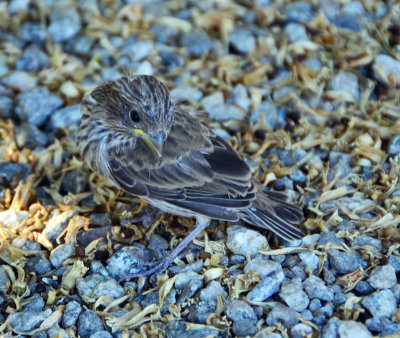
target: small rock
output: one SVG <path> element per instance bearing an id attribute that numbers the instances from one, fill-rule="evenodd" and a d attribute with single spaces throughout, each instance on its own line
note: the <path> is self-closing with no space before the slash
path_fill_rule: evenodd
<path id="1" fill-rule="evenodd" d="M 229 250 L 236 254 L 244 256 L 248 254 L 254 256 L 258 251 L 266 248 L 268 244 L 266 238 L 261 234 L 257 231 L 246 228 L 238 225 L 234 225 L 229 227 L 227 231 L 228 236 L 227 241 L 227 246 Z"/>
<path id="2" fill-rule="evenodd" d="M 33 44 L 24 49 L 22 56 L 17 60 L 16 65 L 16 70 L 33 71 L 39 71 L 50 66 L 49 58 L 46 53 L 35 44 Z"/>
<path id="3" fill-rule="evenodd" d="M 33 42 L 40 43 L 44 41 L 47 35 L 46 26 L 43 22 L 43 24 L 28 21 L 23 24 L 18 33 L 19 33 L 20 38 L 26 42 L 32 43 Z"/>
<path id="4" fill-rule="evenodd" d="M 312 18 L 315 14 L 312 10 L 311 4 L 307 2 L 304 2 L 301 1 L 297 2 L 289 3 L 285 8 L 286 12 L 285 12 L 287 19 L 288 22 L 301 22 L 308 23 Z"/>
<path id="5" fill-rule="evenodd" d="M 303 253 L 299 253 L 299 258 L 301 259 L 302 265 L 304 265 L 307 269 L 308 267 L 312 267 L 314 268 L 313 270 L 317 269 L 319 264 L 319 259 L 317 255 L 315 253 L 311 252 L 301 252 Z"/>
<path id="6" fill-rule="evenodd" d="M 233 103 L 234 104 L 240 107 L 245 111 L 247 112 L 251 103 L 251 99 L 248 96 L 246 87 L 241 84 L 237 84 L 231 93 L 227 102 L 229 104 Z"/>
<path id="7" fill-rule="evenodd" d="M 90 338 L 112 338 L 113 336 L 107 331 L 99 331 L 97 332 L 96 332 L 90 335 Z"/>
<path id="8" fill-rule="evenodd" d="M 388 86 L 400 87 L 400 62 L 390 56 L 381 54 L 375 57 L 375 60 L 372 68 L 374 73 L 375 78 L 380 82 Z"/>
<path id="9" fill-rule="evenodd" d="M 204 277 L 201 275 L 200 275 L 193 271 L 189 271 L 185 272 L 179 273 L 176 279 L 174 284 L 177 289 L 183 289 L 188 285 L 191 280 L 200 280 L 202 281 Z"/>
<path id="10" fill-rule="evenodd" d="M 240 54 L 244 54 L 252 52 L 256 47 L 256 41 L 253 35 L 249 30 L 245 29 L 234 29 L 230 34 L 229 42 L 231 47 L 233 51 Z"/>
<path id="11" fill-rule="evenodd" d="M 361 235 L 355 239 L 351 244 L 351 247 L 358 246 L 370 246 L 380 251 L 382 250 L 382 244 L 380 240 L 369 236 L 363 235 Z"/>
<path id="12" fill-rule="evenodd" d="M 23 221 L 28 219 L 30 214 L 26 211 L 20 211 L 12 209 L 10 209 L 5 211 L 0 212 L 0 226 L 6 227 L 10 227 L 14 228 L 21 224 Z"/>
<path id="13" fill-rule="evenodd" d="M 205 301 L 212 302 L 216 302 L 217 300 L 217 296 L 221 294 L 225 297 L 227 297 L 227 293 L 218 281 L 211 281 L 208 286 L 200 291 L 200 300 Z"/>
<path id="14" fill-rule="evenodd" d="M 247 320 L 255 324 L 257 323 L 257 318 L 251 306 L 244 302 L 239 300 L 232 300 L 226 302 L 226 307 L 225 309 L 227 318 L 235 322 L 236 321 Z"/>
<path id="15" fill-rule="evenodd" d="M 49 140 L 48 136 L 34 125 L 23 122 L 20 126 L 16 127 L 16 139 L 17 143 L 20 148 L 27 148 L 32 149 L 41 148 L 45 147 Z"/>
<path id="16" fill-rule="evenodd" d="M 76 286 L 79 294 L 82 298 L 84 296 L 92 298 L 97 298 L 103 296 L 112 299 L 116 299 L 121 297 L 124 295 L 124 291 L 121 285 L 114 279 L 110 277 L 104 277 L 98 274 L 94 274 L 84 278 L 79 277 L 76 282 Z"/>
<path id="17" fill-rule="evenodd" d="M 207 110 L 209 117 L 210 120 L 215 120 L 221 122 L 223 122 L 231 120 L 242 120 L 244 119 L 246 114 L 244 110 L 240 108 L 233 105 L 230 105 L 222 104 L 220 105 L 212 106 L 211 108 Z"/>
<path id="18" fill-rule="evenodd" d="M 304 25 L 297 23 L 289 23 L 285 28 L 285 32 L 289 39 L 289 42 L 307 41 L 308 39 L 307 33 L 305 28 Z"/>
<path id="19" fill-rule="evenodd" d="M 289 307 L 298 312 L 304 311 L 309 305 L 310 301 L 307 295 L 303 290 L 301 280 L 297 278 L 290 281 L 286 280 L 282 283 L 281 290 L 279 294 L 281 297 Z"/>
<path id="20" fill-rule="evenodd" d="M 47 337 L 51 337 L 64 338 L 69 338 L 69 337 L 65 330 L 63 329 L 56 323 L 48 329 L 46 338 Z M 37 338 L 39 338 L 38 336 Z M 43 338 L 45 338 L 44 336 Z"/>
<path id="21" fill-rule="evenodd" d="M 80 104 L 69 106 L 59 109 L 52 113 L 49 120 L 48 125 L 49 130 L 54 131 L 62 127 L 67 127 L 68 129 L 72 129 L 76 128 L 79 124 L 81 119 Z"/>
<path id="22" fill-rule="evenodd" d="M 133 43 L 126 43 L 121 52 L 121 56 L 125 56 L 129 58 L 132 62 L 138 62 L 143 60 L 148 57 L 150 53 L 154 48 L 154 43 L 150 40 L 145 40 L 141 41 L 137 41 Z"/>
<path id="23" fill-rule="evenodd" d="M 279 291 L 281 285 L 285 277 L 280 264 L 273 262 L 276 264 L 275 271 L 268 274 L 268 276 L 263 279 L 247 294 L 246 299 L 252 302 L 260 302 L 264 301 Z"/>
<path id="24" fill-rule="evenodd" d="M 232 331 L 236 338 L 237 337 L 247 337 L 255 335 L 258 331 L 256 326 L 253 323 L 246 319 L 242 320 L 234 321 L 232 327 Z"/>
<path id="25" fill-rule="evenodd" d="M 110 224 L 105 226 L 99 227 L 84 231 L 79 232 L 77 236 L 77 241 L 80 246 L 86 247 L 90 243 L 95 240 L 101 238 L 106 239 L 109 232 L 111 232 L 111 228 Z"/>
<path id="26" fill-rule="evenodd" d="M 316 298 L 325 301 L 332 301 L 334 296 L 333 291 L 325 285 L 324 281 L 320 278 L 315 276 L 311 276 L 305 280 L 304 283 L 305 291 L 310 298 L 312 299 Z"/>
<path id="27" fill-rule="evenodd" d="M 184 34 L 181 39 L 181 46 L 188 48 L 186 53 L 190 57 L 200 57 L 205 53 L 211 50 L 213 44 L 211 40 L 207 34 L 200 32 L 194 32 Z"/>
<path id="28" fill-rule="evenodd" d="M 309 306 L 309 310 L 313 312 L 318 311 L 322 306 L 322 304 L 320 300 L 315 298 L 316 299 L 312 299 Z"/>
<path id="29" fill-rule="evenodd" d="M 372 271 L 368 281 L 373 288 L 378 289 L 387 289 L 393 287 L 397 282 L 396 273 L 394 267 L 391 265 L 383 265 L 385 266 L 380 266 L 376 268 Z"/>
<path id="30" fill-rule="evenodd" d="M 14 100 L 6 96 L 0 96 L 0 118 L 4 119 L 4 120 L 12 117 L 14 108 Z"/>
<path id="31" fill-rule="evenodd" d="M 115 253 L 112 257 L 107 260 L 106 268 L 112 277 L 120 281 L 130 274 L 135 273 L 142 271 L 141 262 L 145 261 L 149 261 L 151 258 L 149 251 L 141 247 L 135 246 L 128 246 L 130 247 L 125 247 Z"/>
<path id="32" fill-rule="evenodd" d="M 78 323 L 77 326 L 77 331 L 80 337 L 85 338 L 90 337 L 90 335 L 94 332 L 102 331 L 105 329 L 102 321 L 99 317 L 95 311 L 87 310 L 85 310 L 79 317 Z"/>
<path id="33" fill-rule="evenodd" d="M 0 269 L 0 293 L 2 293 L 4 294 L 7 289 L 7 286 L 10 281 L 10 280 L 7 273 L 6 272 L 1 266 Z"/>
<path id="34" fill-rule="evenodd" d="M 353 160 L 353 156 L 349 154 L 347 154 L 339 152 L 330 152 L 329 157 L 329 169 L 327 177 L 328 181 L 329 182 L 333 180 L 337 175 L 338 179 L 341 179 L 347 177 L 350 173 Z"/>
<path id="35" fill-rule="evenodd" d="M 62 42 L 66 40 L 70 39 L 76 35 L 81 29 L 82 25 L 80 15 L 75 6 L 66 2 L 62 2 L 58 3 L 55 3 L 55 7 L 53 9 L 50 14 L 50 24 L 48 28 L 49 33 L 54 42 Z"/>
<path id="36" fill-rule="evenodd" d="M 185 63 L 183 58 L 181 56 L 168 51 L 160 51 L 160 55 L 162 64 L 165 68 L 164 67 L 164 71 L 169 71 L 174 69 L 178 67 L 183 67 Z M 171 97 L 173 97 L 172 92 L 171 93 Z M 191 99 L 195 102 L 197 100 Z"/>
<path id="37" fill-rule="evenodd" d="M 178 100 L 183 99 L 192 102 L 197 102 L 202 98 L 203 94 L 201 91 L 193 87 L 187 86 L 179 86 L 171 90 L 170 94 L 172 99 L 174 100 Z"/>
<path id="38" fill-rule="evenodd" d="M 330 80 L 328 84 L 328 89 L 337 92 L 342 92 L 345 96 L 350 95 L 349 99 L 352 102 L 357 102 L 360 96 L 357 76 L 355 74 L 346 72 L 340 72 Z"/>
<path id="39" fill-rule="evenodd" d="M 400 272 L 400 258 L 396 256 L 392 255 L 390 255 L 388 259 L 388 264 L 389 264 L 393 266 L 396 272 L 396 273 Z"/>
<path id="40" fill-rule="evenodd" d="M 300 314 L 297 312 L 281 304 L 277 304 L 273 307 L 272 311 L 269 312 L 267 316 L 267 324 L 270 326 L 274 326 L 278 324 L 279 322 L 283 323 L 286 327 L 290 328 L 292 327 L 299 322 L 299 320 Z"/>
<path id="41" fill-rule="evenodd" d="M 400 154 L 400 135 L 396 135 L 390 140 L 388 150 L 388 154 L 391 156 L 395 156 L 399 154 Z M 0 114 L 1 116 L 1 111 Z"/>
<path id="42" fill-rule="evenodd" d="M 47 119 L 49 115 L 63 104 L 63 100 L 57 96 L 50 93 L 46 88 L 38 87 L 30 91 L 21 93 L 17 97 L 17 106 L 15 110 L 16 114 L 22 121 L 26 121 L 36 126 L 41 126 Z"/>
<path id="43" fill-rule="evenodd" d="M 329 261 L 331 265 L 338 273 L 345 274 L 352 272 L 356 270 L 360 267 L 367 268 L 368 264 L 362 259 L 358 256 L 354 254 L 339 251 L 335 249 L 328 250 L 328 255 Z"/>
<path id="44" fill-rule="evenodd" d="M 255 272 L 258 272 L 259 274 L 260 279 L 263 279 L 269 275 L 270 275 L 281 269 L 280 264 L 274 261 L 269 260 L 261 258 L 262 257 L 257 257 L 253 259 L 244 267 L 244 272 L 247 272 L 251 270 Z"/>
<path id="45" fill-rule="evenodd" d="M 372 335 L 364 324 L 351 320 L 343 320 L 345 321 L 341 321 L 338 327 L 338 331 L 340 338 L 351 338 L 355 337 L 360 338 L 367 338 L 372 337 Z"/>
<path id="46" fill-rule="evenodd" d="M 56 268 L 62 266 L 63 262 L 67 259 L 74 256 L 75 254 L 75 249 L 73 245 L 69 244 L 62 244 L 53 249 L 50 254 L 50 261 L 52 265 Z"/>
<path id="47" fill-rule="evenodd" d="M 396 300 L 391 290 L 386 289 L 377 293 L 367 296 L 363 299 L 362 304 L 374 317 L 379 317 L 383 316 L 391 318 L 397 309 Z"/>
<path id="48" fill-rule="evenodd" d="M 149 61 L 145 60 L 146 61 L 142 61 L 138 66 L 135 71 L 135 74 L 140 75 L 152 75 L 156 72 L 155 71 L 153 68 L 153 67 Z"/>
<path id="49" fill-rule="evenodd" d="M 199 289 L 200 290 L 203 286 L 203 280 L 201 279 L 192 279 L 186 284 L 181 293 L 178 300 L 178 303 L 183 303 L 187 301 L 188 299 L 193 297 Z"/>
<path id="50" fill-rule="evenodd" d="M 380 337 L 383 337 L 392 334 L 398 333 L 400 330 L 400 324 L 394 323 L 388 318 L 384 317 L 380 317 L 378 318 L 374 317 L 374 318 L 367 319 L 365 323 L 366 323 L 367 328 L 371 331 L 381 333 Z"/>
<path id="51" fill-rule="evenodd" d="M 46 309 L 46 310 L 42 312 L 30 311 L 19 312 L 8 315 L 8 323 L 14 330 L 22 332 L 27 332 L 39 327 L 44 320 L 51 315 L 52 311 L 50 309 Z"/>
<path id="52" fill-rule="evenodd" d="M 26 72 L 24 71 L 14 71 L 9 75 L 3 78 L 1 82 L 5 85 L 11 88 L 19 91 L 22 92 L 30 90 L 36 86 L 37 80 L 37 79 Z"/>
<path id="53" fill-rule="evenodd" d="M 62 192 L 66 194 L 70 193 L 74 194 L 78 194 L 83 192 L 86 190 L 88 179 L 88 175 L 85 171 L 79 170 L 73 170 L 68 172 L 67 173 L 63 179 L 61 187 Z"/>
<path id="54" fill-rule="evenodd" d="M 188 315 L 188 319 L 192 322 L 201 324 L 205 324 L 207 319 L 208 315 L 215 312 L 216 308 L 216 302 L 214 301 L 199 301 L 194 304 L 194 305 L 190 307 L 190 310 Z"/>
<path id="55" fill-rule="evenodd" d="M 292 338 L 302 338 L 308 335 L 312 336 L 311 335 L 313 331 L 313 329 L 309 326 L 303 323 L 299 323 L 292 327 L 291 330 Z"/>
<path id="56" fill-rule="evenodd" d="M 24 299 L 22 303 L 23 303 L 23 310 L 26 311 L 32 311 L 39 312 L 43 310 L 45 303 L 43 298 L 38 294 L 34 294 L 33 296 L 27 299 Z"/>
<path id="57" fill-rule="evenodd" d="M 162 259 L 165 254 L 166 254 L 166 250 L 169 248 L 169 244 L 166 239 L 156 234 L 150 237 L 149 243 L 147 247 L 149 250 L 153 251 L 156 256 L 158 259 Z"/>
<path id="58" fill-rule="evenodd" d="M 327 338 L 337 338 L 338 336 L 338 328 L 341 322 L 338 318 L 334 317 L 330 319 L 329 319 L 328 323 L 325 326 L 322 331 L 322 337 Z"/>
<path id="59" fill-rule="evenodd" d="M 56 239 L 67 226 L 69 221 L 74 215 L 75 212 L 73 210 L 69 210 L 61 212 L 57 209 L 53 211 L 42 233 L 44 236 L 54 244 L 56 244 Z"/>
<path id="60" fill-rule="evenodd" d="M 202 260 L 198 260 L 193 263 L 184 265 L 182 265 L 170 266 L 168 270 L 173 274 L 184 273 L 182 272 L 192 271 L 197 273 L 201 273 L 203 268 L 203 262 Z"/>
<path id="61" fill-rule="evenodd" d="M 39 276 L 44 275 L 52 270 L 52 267 L 50 263 L 47 258 L 42 255 L 38 255 L 33 257 L 29 259 L 26 265 L 27 270 L 33 272 L 37 275 Z"/>
<path id="62" fill-rule="evenodd" d="M 360 294 L 365 295 L 372 293 L 374 290 L 374 288 L 366 281 L 359 281 L 356 286 L 354 290 L 356 291 Z"/>
<path id="63" fill-rule="evenodd" d="M 30 168 L 28 165 L 24 164 L 5 162 L 4 162 L 0 164 L 0 183 L 4 184 L 5 183 L 9 185 L 11 184 L 13 179 L 18 175 L 18 179 L 19 181 L 24 180 L 27 178 L 30 173 Z"/>
<path id="64" fill-rule="evenodd" d="M 273 103 L 267 102 L 262 102 L 255 111 L 251 114 L 250 119 L 251 122 L 256 124 L 261 120 L 263 115 L 265 123 L 268 128 L 272 130 L 276 130 L 282 128 L 286 125 L 286 115 L 285 110 L 281 107 Z"/>
<path id="65" fill-rule="evenodd" d="M 64 328 L 68 328 L 76 324 L 77 321 L 79 316 L 82 311 L 82 308 L 80 304 L 76 301 L 72 300 L 66 305 L 63 315 L 62 321 L 62 325 Z"/>

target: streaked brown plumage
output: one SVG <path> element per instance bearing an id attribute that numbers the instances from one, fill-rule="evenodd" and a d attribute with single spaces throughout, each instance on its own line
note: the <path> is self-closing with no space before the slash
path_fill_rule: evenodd
<path id="1" fill-rule="evenodd" d="M 173 214 L 196 218 L 197 222 L 194 228 L 162 262 L 151 269 L 128 277 L 151 274 L 165 270 L 168 266 L 190 241 L 206 227 L 212 218 L 234 222 L 242 219 L 255 226 L 270 230 L 280 237 L 289 240 L 302 238 L 302 233 L 298 228 L 304 217 L 299 208 L 286 202 L 286 196 L 281 193 L 269 191 L 263 193 L 263 187 L 251 179 L 250 169 L 233 148 L 209 129 L 196 117 L 186 113 L 180 109 L 179 105 L 171 101 L 167 88 L 153 76 L 131 76 L 101 85 L 82 100 L 82 119 L 79 131 L 78 141 L 80 153 L 87 164 L 119 188 L 143 199 L 162 210 Z"/>

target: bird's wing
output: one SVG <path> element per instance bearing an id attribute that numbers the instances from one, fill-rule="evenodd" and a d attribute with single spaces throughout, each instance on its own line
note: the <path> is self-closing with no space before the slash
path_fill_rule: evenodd
<path id="1" fill-rule="evenodd" d="M 209 217 L 222 218 L 220 214 L 228 209 L 242 209 L 248 207 L 255 196 L 255 189 L 251 181 L 251 173 L 249 168 L 232 147 L 219 137 L 215 135 L 196 118 L 179 110 L 175 115 L 174 120 L 163 149 L 161 158 L 157 161 L 149 159 L 148 156 L 154 156 L 145 144 L 138 144 L 134 149 L 125 148 L 122 154 L 109 153 L 109 165 L 112 180 L 128 193 L 160 200 L 203 214 L 207 213 Z M 213 214 L 211 205 L 218 209 Z"/>

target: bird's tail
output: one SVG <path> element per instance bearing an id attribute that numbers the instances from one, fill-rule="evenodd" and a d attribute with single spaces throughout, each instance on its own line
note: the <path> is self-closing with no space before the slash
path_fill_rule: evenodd
<path id="1" fill-rule="evenodd" d="M 304 218 L 302 211 L 296 206 L 287 202 L 287 196 L 283 193 L 272 191 L 263 191 L 263 187 L 257 183 L 257 191 L 256 198 L 251 205 L 242 216 L 242 219 L 255 226 L 263 228 L 271 231 L 278 236 L 286 240 L 296 240 L 300 239 L 304 236 L 303 232 L 299 229 L 299 225 L 303 222 Z"/>

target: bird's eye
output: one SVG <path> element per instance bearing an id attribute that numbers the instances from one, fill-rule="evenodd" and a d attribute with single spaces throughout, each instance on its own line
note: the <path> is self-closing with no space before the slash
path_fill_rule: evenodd
<path id="1" fill-rule="evenodd" d="M 137 123 L 140 122 L 140 116 L 138 112 L 134 110 L 132 110 L 129 112 L 129 116 L 132 121 Z"/>

